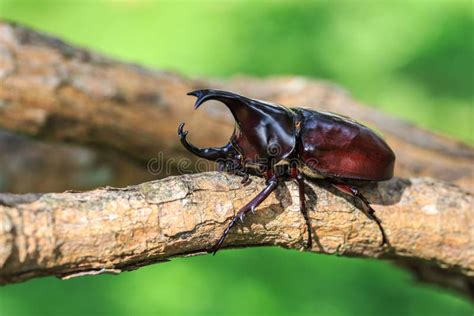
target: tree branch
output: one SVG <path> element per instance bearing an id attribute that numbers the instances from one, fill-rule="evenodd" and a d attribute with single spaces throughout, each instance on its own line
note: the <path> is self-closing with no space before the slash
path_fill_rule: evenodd
<path id="1" fill-rule="evenodd" d="M 163 159 L 190 157 L 177 143 L 176 129 L 179 122 L 186 121 L 193 142 L 205 146 L 227 143 L 233 127 L 233 121 L 223 107 L 207 106 L 196 112 L 192 111 L 192 100 L 185 94 L 191 90 L 206 87 L 226 89 L 238 92 L 248 96 L 281 103 L 290 106 L 299 106 L 342 113 L 369 124 L 381 131 L 397 155 L 396 174 L 401 177 L 428 176 L 455 183 L 473 192 L 474 148 L 451 139 L 423 130 L 401 120 L 393 118 L 356 102 L 343 90 L 325 82 L 296 77 L 286 77 L 261 79 L 249 78 L 236 78 L 230 81 L 216 80 L 191 80 L 175 74 L 148 70 L 137 66 L 119 62 L 67 44 L 56 38 L 36 32 L 24 27 L 0 21 L 0 127 L 27 134 L 39 139 L 74 142 L 118 150 L 136 160 L 145 162 L 163 152 Z"/>
<path id="2" fill-rule="evenodd" d="M 176 128 L 179 122 L 186 120 L 194 143 L 205 146 L 227 143 L 234 122 L 222 107 L 204 107 L 202 111 L 192 112 L 192 100 L 185 96 L 187 91 L 207 87 L 232 90 L 249 96 L 285 104 L 338 112 L 370 124 L 382 132 L 397 155 L 396 175 L 405 177 L 430 176 L 455 183 L 473 193 L 474 149 L 457 141 L 426 131 L 355 102 L 345 91 L 328 83 L 299 77 L 265 78 L 235 78 L 231 80 L 191 80 L 175 74 L 153 71 L 107 58 L 21 26 L 0 21 L 0 127 L 32 136 L 40 140 L 67 141 L 119 151 L 136 161 L 145 162 L 163 152 L 164 159 L 190 157 L 177 143 Z M 235 211 L 262 188 L 262 179 L 255 179 L 248 187 L 241 187 L 239 179 L 223 174 L 210 173 L 191 176 L 175 177 L 122 189 L 104 188 L 89 192 L 34 195 L 18 195 L 0 194 L 0 283 L 5 284 L 47 275 L 55 275 L 64 278 L 87 274 L 116 273 L 174 257 L 199 253 L 214 243 Z M 400 264 L 416 271 L 420 278 L 453 287 L 464 293 L 473 293 L 473 200 L 471 194 L 445 183 L 427 179 L 396 179 L 364 189 L 381 219 L 393 248 L 380 248 L 378 228 L 353 206 L 352 200 L 325 186 L 310 185 L 307 191 L 315 240 L 311 251 L 344 255 L 394 259 Z M 251 216 L 228 237 L 227 247 L 270 245 L 301 249 L 307 236 L 303 219 L 298 210 L 297 189 L 288 182 L 266 201 L 255 216 Z"/>
<path id="3" fill-rule="evenodd" d="M 215 243 L 231 218 L 241 206 L 252 198 L 264 185 L 263 179 L 255 178 L 249 186 L 242 186 L 238 177 L 214 172 L 168 178 L 121 189 L 106 187 L 87 192 L 72 192 L 29 195 L 0 194 L 0 284 L 19 282 L 36 277 L 52 275 L 64 278 L 86 274 L 117 273 L 149 264 L 168 260 L 173 257 L 201 254 Z M 474 274 L 474 252 L 472 240 L 474 230 L 473 195 L 454 186 L 428 179 L 396 179 L 362 188 L 381 219 L 391 246 L 380 248 L 381 237 L 377 226 L 355 207 L 353 200 L 322 184 L 309 183 L 306 191 L 314 239 L 311 251 L 338 255 L 396 259 L 406 263 L 416 261 L 435 269 L 441 270 L 464 282 L 462 290 L 466 292 Z M 308 236 L 304 219 L 299 210 L 298 191 L 295 183 L 285 182 L 257 209 L 256 214 L 248 217 L 232 231 L 224 243 L 225 248 L 271 245 L 302 250 Z"/>

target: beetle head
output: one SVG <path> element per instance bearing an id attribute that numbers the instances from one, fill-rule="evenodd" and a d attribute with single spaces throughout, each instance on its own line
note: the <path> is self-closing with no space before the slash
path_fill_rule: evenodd
<path id="1" fill-rule="evenodd" d="M 281 160 L 286 158 L 294 151 L 296 141 L 295 114 L 286 107 L 244 97 L 230 92 L 215 90 L 197 90 L 187 94 L 198 97 L 193 108 L 197 109 L 208 100 L 216 100 L 225 104 L 231 112 L 236 122 L 234 132 L 228 144 L 221 148 L 211 148 L 199 149 L 187 142 L 185 137 L 187 132 L 183 133 L 181 124 L 178 132 L 181 137 L 181 141 L 186 148 L 198 156 L 211 160 L 224 159 L 239 160 L 240 165 L 253 165 L 269 167 Z"/>

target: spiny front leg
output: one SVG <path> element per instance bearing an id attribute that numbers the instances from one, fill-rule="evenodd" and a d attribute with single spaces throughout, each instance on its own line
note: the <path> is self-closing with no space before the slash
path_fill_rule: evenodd
<path id="1" fill-rule="evenodd" d="M 218 171 L 223 171 L 243 177 L 242 178 L 241 183 L 245 186 L 251 183 L 252 181 L 248 172 L 246 172 L 244 168 L 237 161 L 230 159 L 228 159 L 224 161 L 218 161 Z"/>
<path id="2" fill-rule="evenodd" d="M 305 198 L 305 187 L 304 176 L 299 172 L 297 168 L 293 168 L 291 172 L 292 177 L 296 179 L 297 181 L 299 191 L 300 211 L 304 217 L 307 228 L 308 234 L 308 239 L 307 244 L 305 248 L 307 249 L 311 249 L 312 247 L 312 228 L 311 223 L 309 217 L 308 211 L 306 207 Z"/>
<path id="3" fill-rule="evenodd" d="M 382 240 L 381 247 L 385 244 L 390 245 L 387 238 L 384 230 L 381 224 L 380 219 L 376 216 L 375 211 L 370 205 L 367 199 L 362 195 L 358 189 L 348 184 L 332 181 L 330 179 L 330 183 L 341 192 L 345 193 L 358 198 L 362 202 L 363 210 L 367 217 L 372 220 L 375 221 L 378 226 L 382 236 Z"/>
<path id="4" fill-rule="evenodd" d="M 233 218 L 224 231 L 222 235 L 218 241 L 215 245 L 209 252 L 215 254 L 221 247 L 224 241 L 230 230 L 236 223 L 239 219 L 243 222 L 244 218 L 249 211 L 254 211 L 256 207 L 258 207 L 275 189 L 278 185 L 278 178 L 275 176 L 273 176 L 267 180 L 267 186 L 254 198 L 247 204 L 241 208 L 238 212 Z"/>

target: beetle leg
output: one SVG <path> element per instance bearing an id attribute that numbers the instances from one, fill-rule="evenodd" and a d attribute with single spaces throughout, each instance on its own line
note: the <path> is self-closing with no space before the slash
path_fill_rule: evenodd
<path id="1" fill-rule="evenodd" d="M 299 191 L 300 210 L 305 220 L 305 222 L 307 227 L 308 235 L 308 239 L 307 244 L 305 248 L 310 249 L 312 248 L 312 228 L 305 202 L 305 187 L 304 176 L 300 173 L 296 167 L 291 169 L 291 177 L 295 178 L 297 182 Z"/>
<path id="2" fill-rule="evenodd" d="M 251 183 L 252 180 L 249 177 L 249 173 L 245 172 L 245 169 L 237 164 L 231 160 L 229 160 L 224 164 L 220 164 L 219 171 L 224 171 L 241 176 L 243 177 L 241 181 L 241 183 L 245 186 Z"/>
<path id="3" fill-rule="evenodd" d="M 308 234 L 308 241 L 306 246 L 307 250 L 312 248 L 312 231 L 311 220 L 310 222 L 308 211 L 306 207 L 305 200 L 305 188 L 304 177 L 302 174 L 298 173 L 297 179 L 299 191 L 300 209 L 301 212 L 305 220 L 307 228 Z"/>
<path id="4" fill-rule="evenodd" d="M 352 186 L 347 184 L 330 181 L 331 184 L 337 189 L 342 192 L 358 198 L 362 203 L 364 212 L 367 217 L 372 220 L 376 222 L 382 235 L 382 240 L 381 247 L 385 244 L 389 244 L 384 230 L 382 226 L 379 218 L 375 215 L 375 211 L 370 205 L 369 201 L 362 195 L 358 189 Z"/>
<path id="5" fill-rule="evenodd" d="M 242 184 L 245 186 L 251 183 L 252 179 L 251 181 L 249 174 L 239 169 L 237 169 L 233 172 L 238 175 L 243 177 L 241 181 L 241 185 Z"/>
<path id="6" fill-rule="evenodd" d="M 224 241 L 230 230 L 237 222 L 239 220 L 243 221 L 244 218 L 248 212 L 253 210 L 259 205 L 274 191 L 278 184 L 278 178 L 275 176 L 273 176 L 267 180 L 267 186 L 254 198 L 247 204 L 241 208 L 238 212 L 232 219 L 224 231 L 218 242 L 213 246 L 209 252 L 211 252 L 215 255 L 216 253 L 221 247 Z"/>

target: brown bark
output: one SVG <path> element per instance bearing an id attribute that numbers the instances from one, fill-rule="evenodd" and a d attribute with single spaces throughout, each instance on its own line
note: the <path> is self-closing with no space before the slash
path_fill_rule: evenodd
<path id="1" fill-rule="evenodd" d="M 252 78 L 236 78 L 230 81 L 218 80 L 191 80 L 175 74 L 148 70 L 137 66 L 119 62 L 66 44 L 55 38 L 12 24 L 0 21 L 0 127 L 27 134 L 40 139 L 75 142 L 117 150 L 134 159 L 145 162 L 162 152 L 165 159 L 190 156 L 177 143 L 176 128 L 180 121 L 187 121 L 191 140 L 200 145 L 221 145 L 227 142 L 232 129 L 232 120 L 222 106 L 207 105 L 197 112 L 192 111 L 193 100 L 185 93 L 196 88 L 209 87 L 232 90 L 249 96 L 277 102 L 290 106 L 299 106 L 332 111 L 351 116 L 376 128 L 382 132 L 397 154 L 396 174 L 403 177 L 418 176 L 429 176 L 455 183 L 473 192 L 474 152 L 472 147 L 442 136 L 423 130 L 401 120 L 388 117 L 380 112 L 357 103 L 343 90 L 325 82 L 296 77 L 258 79 Z"/>
<path id="2" fill-rule="evenodd" d="M 174 177 L 119 189 L 108 187 L 86 192 L 70 192 L 39 195 L 18 195 L 0 194 L 0 284 L 23 281 L 31 278 L 50 275 L 65 277 L 102 273 L 117 273 L 174 257 L 201 254 L 215 243 L 235 212 L 264 186 L 264 180 L 255 177 L 249 186 L 242 186 L 238 177 L 216 172 Z M 314 241 L 311 251 L 338 255 L 396 259 L 405 263 L 412 262 L 449 275 L 448 281 L 455 282 L 462 291 L 467 292 L 474 273 L 474 258 L 473 235 L 474 229 L 473 196 L 457 187 L 429 179 L 414 178 L 409 180 L 395 179 L 362 189 L 381 219 L 391 247 L 380 247 L 381 235 L 376 225 L 354 206 L 353 200 L 324 185 L 310 183 L 306 192 Z M 308 236 L 304 219 L 299 210 L 297 186 L 292 182 L 284 182 L 256 211 L 233 229 L 224 244 L 225 248 L 265 245 L 272 245 L 302 250 Z"/>

